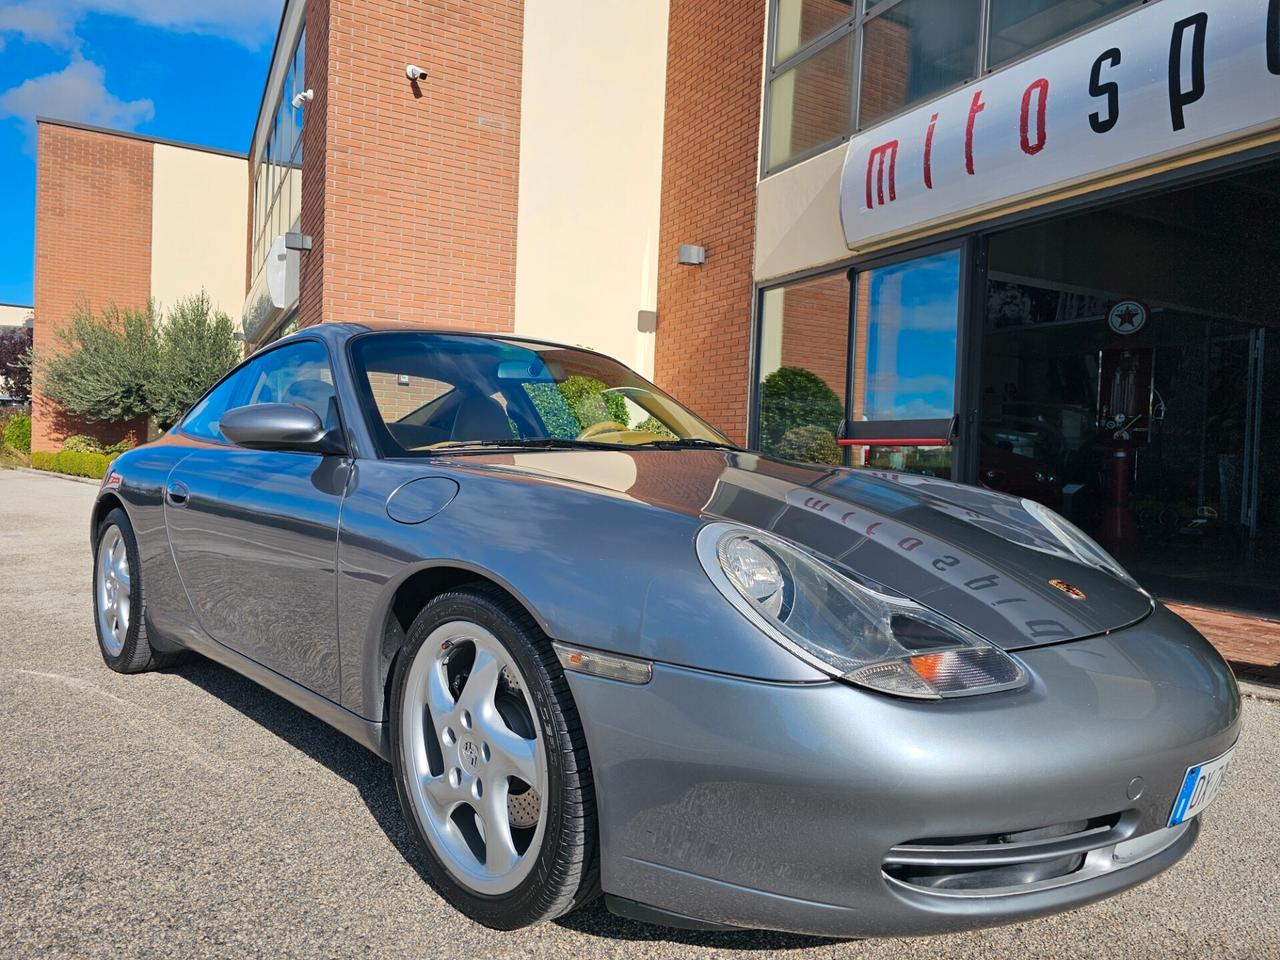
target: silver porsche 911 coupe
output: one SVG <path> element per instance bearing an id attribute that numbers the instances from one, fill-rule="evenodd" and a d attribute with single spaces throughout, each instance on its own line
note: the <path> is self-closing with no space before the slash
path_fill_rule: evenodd
<path id="1" fill-rule="evenodd" d="M 472 919 L 507 930 L 559 916 L 602 893 L 614 912 L 677 927 L 764 928 L 831 936 L 926 934 L 1025 919 L 1092 902 L 1153 877 L 1190 850 L 1240 732 L 1240 697 L 1229 667 L 1197 632 L 1152 599 L 1106 552 L 1059 515 L 1035 503 L 930 478 L 780 462 L 743 450 L 631 370 L 589 351 L 507 337 L 326 323 L 271 344 L 224 377 L 160 440 L 122 455 L 105 478 L 92 515 L 95 617 L 103 659 L 120 673 L 160 667 L 185 649 L 219 661 L 309 711 L 390 761 L 406 819 L 439 892 Z"/>

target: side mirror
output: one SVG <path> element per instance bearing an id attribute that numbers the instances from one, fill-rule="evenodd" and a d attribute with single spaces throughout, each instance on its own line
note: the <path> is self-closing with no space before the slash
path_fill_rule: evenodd
<path id="1" fill-rule="evenodd" d="M 219 429 L 225 437 L 235 444 L 252 449 L 341 455 L 346 452 L 341 443 L 325 429 L 318 415 L 308 407 L 287 403 L 264 403 L 235 408 L 224 413 L 219 421 Z"/>

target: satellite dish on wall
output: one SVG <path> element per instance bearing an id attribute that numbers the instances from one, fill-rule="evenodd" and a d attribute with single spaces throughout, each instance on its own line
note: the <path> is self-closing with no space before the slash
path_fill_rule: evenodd
<path id="1" fill-rule="evenodd" d="M 278 308 L 288 308 L 298 300 L 299 290 L 300 257 L 298 250 L 286 248 L 286 238 L 283 234 L 276 237 L 272 242 L 267 255 L 264 271 L 267 289 L 273 305 Z"/>

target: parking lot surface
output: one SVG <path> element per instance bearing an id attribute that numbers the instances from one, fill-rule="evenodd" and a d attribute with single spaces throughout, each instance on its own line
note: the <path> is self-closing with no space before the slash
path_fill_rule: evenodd
<path id="1" fill-rule="evenodd" d="M 769 950 L 786 957 L 841 958 L 1272 958 L 1280 956 L 1280 703 L 1247 700 L 1244 733 L 1227 783 L 1207 815 L 1201 841 L 1184 861 L 1143 887 L 1073 913 L 1014 926 L 926 940 L 832 941 L 767 933 L 693 934 L 620 920 L 597 904 L 561 920 L 517 933 L 490 932 L 451 910 L 432 889 L 400 817 L 389 767 L 339 733 L 222 667 L 199 658 L 167 672 L 125 677 L 108 672 L 97 652 L 92 627 L 87 519 L 95 488 L 55 477 L 0 470 L 0 957 L 93 957 L 707 957 Z"/>

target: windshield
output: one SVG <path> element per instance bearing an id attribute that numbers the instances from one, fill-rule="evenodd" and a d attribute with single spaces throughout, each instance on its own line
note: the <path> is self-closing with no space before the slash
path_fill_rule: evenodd
<path id="1" fill-rule="evenodd" d="M 646 380 L 615 361 L 590 352 L 511 339 L 429 333 L 393 332 L 361 335 L 349 343 L 355 381 L 364 395 L 364 406 L 384 457 L 428 455 L 477 447 L 509 446 L 658 447 L 730 444 L 725 437 Z"/>

